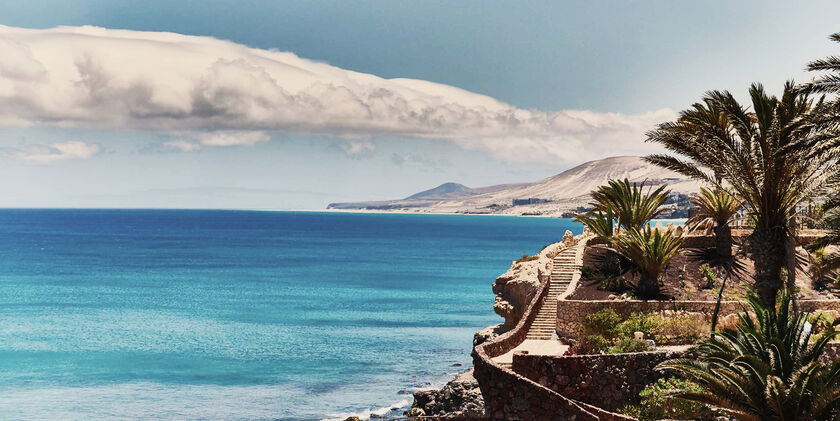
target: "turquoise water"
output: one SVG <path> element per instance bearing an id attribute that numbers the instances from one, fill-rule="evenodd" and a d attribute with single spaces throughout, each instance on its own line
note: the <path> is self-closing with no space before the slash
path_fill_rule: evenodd
<path id="1" fill-rule="evenodd" d="M 492 313 L 491 282 L 523 253 L 535 253 L 544 245 L 559 239 L 567 228 L 579 234 L 580 226 L 568 220 L 512 217 L 213 211 L 83 210 L 0 210 L 0 379 L 0 419 L 313 419 L 336 418 L 409 403 L 411 396 L 397 391 L 440 385 L 452 373 L 468 365 L 473 332 L 502 320 Z"/>

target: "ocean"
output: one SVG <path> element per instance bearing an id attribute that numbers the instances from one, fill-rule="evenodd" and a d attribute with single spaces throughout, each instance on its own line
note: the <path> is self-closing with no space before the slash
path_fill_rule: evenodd
<path id="1" fill-rule="evenodd" d="M 502 320 L 493 313 L 491 284 L 517 257 L 560 239 L 567 228 L 578 234 L 582 227 L 566 219 L 484 216 L 180 210 L 15 210 L 0 211 L 0 419 L 232 419 L 301 420 L 341 419 L 410 404 L 412 390 L 442 386 L 454 373 L 469 367 L 473 332 Z"/>

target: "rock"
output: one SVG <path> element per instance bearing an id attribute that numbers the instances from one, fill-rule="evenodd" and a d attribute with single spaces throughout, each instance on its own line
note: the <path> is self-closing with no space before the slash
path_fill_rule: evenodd
<path id="1" fill-rule="evenodd" d="M 508 331 L 504 323 L 496 325 L 490 326 L 479 331 L 474 334 L 473 345 L 474 347 L 480 344 L 493 339 Z"/>
<path id="2" fill-rule="evenodd" d="M 352 416 L 347 418 L 343 421 L 361 421 L 360 417 Z"/>
<path id="3" fill-rule="evenodd" d="M 415 391 L 412 409 L 419 409 L 423 411 L 423 415 L 428 416 L 445 415 L 455 417 L 483 416 L 486 410 L 484 398 L 474 377 L 471 368 L 468 372 L 460 373 L 440 390 Z"/>
<path id="4" fill-rule="evenodd" d="M 561 242 L 564 246 L 569 247 L 576 245 L 577 241 L 574 236 L 570 230 L 566 230 L 561 240 Z"/>
<path id="5" fill-rule="evenodd" d="M 452 367 L 459 367 L 463 365 L 460 363 L 454 363 L 453 362 Z"/>
<path id="6" fill-rule="evenodd" d="M 406 417 L 421 417 L 426 415 L 424 411 L 422 409 L 418 408 L 412 408 L 405 412 Z"/>
<path id="7" fill-rule="evenodd" d="M 550 273 L 549 269 L 552 258 L 558 254 L 565 246 L 561 243 L 555 243 L 546 247 L 537 254 L 538 259 L 521 262 L 513 262 L 510 268 L 503 274 L 497 278 L 492 287 L 493 291 L 496 295 L 494 309 L 497 314 L 504 318 L 507 329 L 514 328 L 521 318 L 524 311 L 537 292 L 542 282 L 548 279 Z"/>
<path id="8" fill-rule="evenodd" d="M 408 390 L 402 389 L 404 390 L 400 390 L 396 393 L 403 395 L 412 394 L 412 392 Z"/>

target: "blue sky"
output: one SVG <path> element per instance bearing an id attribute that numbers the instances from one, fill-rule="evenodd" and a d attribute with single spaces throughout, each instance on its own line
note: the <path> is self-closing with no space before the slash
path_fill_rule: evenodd
<path id="1" fill-rule="evenodd" d="M 773 91 L 789 78 L 806 79 L 805 62 L 838 51 L 826 36 L 839 30 L 840 6 L 833 2 L 585 2 L 495 2 L 155 1 L 5 1 L 0 23 L 12 28 L 0 33 L 0 48 L 19 48 L 41 65 L 26 79 L 19 76 L 30 67 L 0 68 L 0 95 L 37 88 L 46 103 L 16 107 L 25 95 L 3 104 L 7 111 L 0 118 L 1 172 L 9 182 L 0 187 L 0 206 L 117 207 L 321 208 L 331 201 L 396 198 L 451 180 L 473 186 L 537 180 L 584 161 L 617 153 L 648 152 L 641 142 L 644 129 L 692 103 L 708 89 L 729 89 L 741 95 L 752 81 L 762 81 Z M 248 115 L 223 114 L 208 120 L 193 112 L 190 124 L 136 117 L 138 103 L 146 114 L 170 113 L 189 86 L 165 86 L 173 76 L 230 90 L 233 82 L 249 102 L 269 88 L 305 97 L 328 109 L 324 120 L 316 113 L 281 109 L 301 106 L 279 99 Z M 347 84 L 350 94 L 370 99 L 376 89 L 400 94 L 395 101 L 422 102 L 422 109 L 437 119 L 406 123 L 403 115 L 383 114 L 361 123 L 340 91 L 309 90 L 313 80 L 338 88 L 353 71 L 387 79 Z M 102 97 L 65 100 L 65 94 L 82 80 L 76 71 L 85 68 L 89 75 L 107 75 L 111 87 L 140 81 L 158 101 L 130 103 L 124 115 L 114 109 L 126 101 Z M 60 25 L 168 32 L 232 41 L 232 46 L 196 38 L 188 50 L 175 46 L 136 53 L 138 33 L 82 32 L 93 41 L 81 40 L 72 32 L 19 32 L 19 28 L 46 29 Z M 298 57 L 275 57 L 265 72 L 258 69 L 263 52 L 245 51 L 245 47 L 294 53 Z M 212 74 L 221 79 L 205 80 L 216 57 L 229 65 Z M 143 63 L 160 59 L 160 70 L 140 71 Z M 180 57 L 195 57 L 195 70 L 188 63 L 168 66 Z M 253 93 L 236 83 L 254 76 Z M 435 82 L 431 85 L 387 81 L 393 78 Z M 292 82 L 293 75 L 307 73 L 315 78 Z M 477 115 L 475 123 L 461 123 L 460 118 Z M 51 61 L 64 50 L 76 55 Z M 299 73 L 284 73 L 291 62 Z M 525 124 L 503 122 L 512 116 Z"/>

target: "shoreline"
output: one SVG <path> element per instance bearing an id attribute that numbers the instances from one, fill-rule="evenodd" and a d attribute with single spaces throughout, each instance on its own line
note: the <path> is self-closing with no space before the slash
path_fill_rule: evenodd
<path id="1" fill-rule="evenodd" d="M 408 215 L 439 215 L 462 216 L 480 216 L 503 217 L 530 218 L 557 219 L 573 219 L 558 216 L 544 215 L 525 215 L 503 214 L 481 213 L 443 212 L 416 212 L 401 210 L 381 210 L 359 209 L 242 209 L 247 211 L 268 212 L 284 212 L 317 213 L 356 214 L 385 214 Z M 664 224 L 670 223 L 681 224 L 686 222 L 687 218 L 664 218 L 651 220 L 652 223 L 661 222 Z"/>

